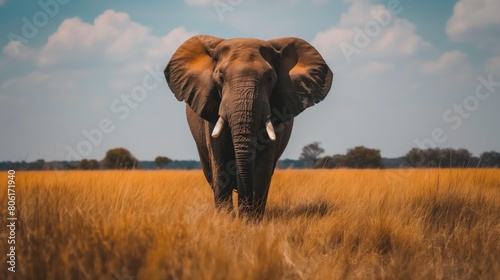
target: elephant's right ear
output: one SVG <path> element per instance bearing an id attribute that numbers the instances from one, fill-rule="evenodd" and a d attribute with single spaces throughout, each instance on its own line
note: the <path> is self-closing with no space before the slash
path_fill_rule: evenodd
<path id="1" fill-rule="evenodd" d="M 213 54 L 215 47 L 224 39 L 203 35 L 198 35 L 189 39 L 178 48 L 165 68 L 164 73 L 167 82 L 171 90 L 179 101 L 185 101 L 199 116 L 208 121 L 213 122 L 217 122 L 220 99 L 217 88 L 213 80 L 212 75 L 214 68 Z"/>

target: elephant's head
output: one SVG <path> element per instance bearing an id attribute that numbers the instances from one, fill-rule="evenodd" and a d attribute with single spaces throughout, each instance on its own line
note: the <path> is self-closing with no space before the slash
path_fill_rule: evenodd
<path id="1" fill-rule="evenodd" d="M 237 164 L 238 180 L 238 192 L 252 189 L 252 182 L 249 182 L 253 170 L 251 158 L 256 147 L 256 136 L 260 129 L 267 129 L 270 140 L 275 139 L 273 126 L 291 119 L 307 108 L 324 99 L 331 86 L 333 75 L 330 69 L 316 49 L 303 40 L 296 38 L 284 38 L 267 41 L 252 39 L 224 39 L 203 35 L 190 38 L 174 53 L 164 72 L 168 85 L 179 101 L 184 101 L 202 118 L 212 123 L 217 123 L 211 136 L 217 137 L 223 126 L 229 128 L 232 136 Z"/>

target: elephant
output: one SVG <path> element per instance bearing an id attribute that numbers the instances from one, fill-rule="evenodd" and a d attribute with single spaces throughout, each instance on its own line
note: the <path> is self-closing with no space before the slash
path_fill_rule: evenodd
<path id="1" fill-rule="evenodd" d="M 294 117 L 325 98 L 330 90 L 333 79 L 333 73 L 317 50 L 311 45 L 302 39 L 290 37 L 265 41 L 251 38 L 224 39 L 206 35 L 197 35 L 184 42 L 174 53 L 163 71 L 167 83 L 177 100 L 186 102 L 186 115 L 189 127 L 196 144 L 204 175 L 213 191 L 216 208 L 236 214 L 233 208 L 232 195 L 233 190 L 237 191 L 238 215 L 261 220 L 264 214 L 271 179 L 278 160 L 288 143 L 292 130 Z"/>

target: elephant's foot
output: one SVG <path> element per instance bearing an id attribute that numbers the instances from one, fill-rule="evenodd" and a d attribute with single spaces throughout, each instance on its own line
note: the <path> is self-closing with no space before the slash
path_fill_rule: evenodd
<path id="1" fill-rule="evenodd" d="M 220 201 L 215 203 L 216 208 L 219 213 L 225 213 L 229 214 L 233 213 L 234 215 L 234 208 L 232 204 L 232 201 Z"/>
<path id="2" fill-rule="evenodd" d="M 251 223 L 257 223 L 262 221 L 264 216 L 263 213 L 265 212 L 260 209 L 258 209 L 253 205 L 248 206 L 244 205 L 243 206 L 239 205 L 238 208 L 238 217 L 241 219 Z"/>
<path id="3" fill-rule="evenodd" d="M 232 213 L 234 216 L 234 209 L 232 199 L 232 194 L 231 189 L 225 188 L 227 189 L 221 189 L 223 190 L 217 192 L 216 190 L 214 193 L 215 205 L 218 212 L 223 213 Z"/>

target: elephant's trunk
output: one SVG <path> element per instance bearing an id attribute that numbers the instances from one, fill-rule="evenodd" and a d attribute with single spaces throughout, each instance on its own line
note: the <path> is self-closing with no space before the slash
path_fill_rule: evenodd
<path id="1" fill-rule="evenodd" d="M 250 135 L 236 135 L 234 140 L 235 154 L 237 173 L 238 204 L 240 212 L 244 214 L 250 212 L 253 206 L 254 180 L 254 162 L 256 141 Z"/>
<path id="2" fill-rule="evenodd" d="M 238 91 L 240 97 L 236 102 L 235 110 L 229 115 L 229 125 L 231 129 L 232 136 L 235 155 L 237 176 L 238 205 L 240 214 L 247 214 L 252 212 L 254 200 L 254 172 L 257 140 L 256 138 L 258 126 L 260 119 L 256 117 L 254 110 L 255 97 L 254 89 L 247 89 Z"/>

